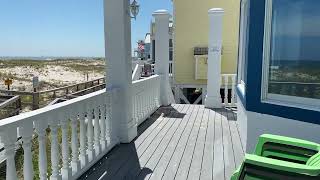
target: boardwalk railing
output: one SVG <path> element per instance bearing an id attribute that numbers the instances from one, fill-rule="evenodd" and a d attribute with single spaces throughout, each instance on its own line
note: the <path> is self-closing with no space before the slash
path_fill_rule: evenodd
<path id="1" fill-rule="evenodd" d="M 6 94 L 9 95 L 17 95 L 22 96 L 31 97 L 32 101 L 30 102 L 22 102 L 23 104 L 28 105 L 32 105 L 32 109 L 34 110 L 47 105 L 45 101 L 42 101 L 42 99 L 51 99 L 47 97 L 51 97 L 54 99 L 60 97 L 69 96 L 67 95 L 71 94 L 82 91 L 80 92 L 82 92 L 88 89 L 90 90 L 94 87 L 96 89 L 100 89 L 105 87 L 105 77 L 101 77 L 103 78 L 100 78 L 85 82 L 71 85 L 42 91 L 34 92 L 21 91 L 1 90 L 0 88 L 0 93 Z"/>
<path id="2" fill-rule="evenodd" d="M 111 103 L 112 93 L 117 93 L 114 91 L 106 91 L 105 89 L 90 94 L 57 104 L 9 118 L 0 121 L 0 134 L 1 140 L 4 145 L 6 160 L 6 179 L 14 180 L 17 179 L 17 174 L 15 160 L 16 141 L 18 137 L 22 136 L 23 160 L 23 177 L 18 177 L 23 179 L 30 180 L 34 179 L 35 171 L 39 172 L 39 179 L 61 179 L 76 179 L 109 151 L 117 142 L 113 142 L 113 131 L 111 119 Z M 33 147 L 34 143 L 38 145 L 38 155 L 32 156 L 31 147 Z M 33 165 L 34 157 L 38 164 L 39 169 L 34 169 Z M 47 159 L 47 152 L 51 157 Z M 46 148 L 50 144 L 50 148 Z M 48 172 L 48 167 L 51 167 Z"/>
<path id="3" fill-rule="evenodd" d="M 221 89 L 224 89 L 224 93 L 221 94 L 223 94 L 221 98 L 222 98 L 222 102 L 225 107 L 236 107 L 236 98 L 235 94 L 236 86 L 236 74 L 221 74 L 222 79 L 221 84 Z"/>
<path id="4" fill-rule="evenodd" d="M 136 121 L 138 125 L 142 123 L 143 122 L 160 107 L 160 76 L 158 75 L 153 75 L 153 76 L 140 80 L 135 81 L 132 83 L 133 89 L 132 88 L 133 113 L 133 117 Z"/>

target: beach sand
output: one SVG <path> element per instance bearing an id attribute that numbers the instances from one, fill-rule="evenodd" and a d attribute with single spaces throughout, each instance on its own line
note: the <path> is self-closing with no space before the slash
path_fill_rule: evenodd
<path id="1" fill-rule="evenodd" d="M 54 88 L 83 82 L 103 77 L 105 73 L 104 68 L 105 64 L 103 60 L 75 60 L 53 61 L 45 61 L 15 60 L 10 61 L 0 61 L 0 89 L 7 89 L 4 83 L 4 79 L 8 78 L 13 79 L 13 83 L 10 88 L 11 90 L 26 91 L 32 91 L 32 80 L 35 75 L 39 77 L 40 86 L 39 90 L 46 90 Z"/>

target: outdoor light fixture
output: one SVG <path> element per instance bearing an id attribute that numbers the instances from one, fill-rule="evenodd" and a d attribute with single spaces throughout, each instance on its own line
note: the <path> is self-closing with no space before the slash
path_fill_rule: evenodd
<path id="1" fill-rule="evenodd" d="M 136 1 L 137 0 L 135 0 L 131 3 L 130 7 L 130 11 L 132 15 L 131 14 L 131 18 L 132 18 L 136 19 L 137 15 L 138 15 L 140 6 Z"/>

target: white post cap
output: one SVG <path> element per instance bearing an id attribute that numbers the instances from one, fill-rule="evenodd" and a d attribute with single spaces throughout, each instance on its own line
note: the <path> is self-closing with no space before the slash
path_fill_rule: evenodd
<path id="1" fill-rule="evenodd" d="M 222 8 L 211 8 L 213 9 L 209 9 L 208 14 L 211 15 L 220 15 L 224 14 L 224 9 Z"/>

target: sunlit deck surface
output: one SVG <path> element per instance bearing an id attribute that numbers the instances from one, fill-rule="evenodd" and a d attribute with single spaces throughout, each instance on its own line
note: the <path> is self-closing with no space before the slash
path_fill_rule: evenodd
<path id="1" fill-rule="evenodd" d="M 213 179 L 218 180 L 229 179 L 234 171 L 240 164 L 244 156 L 244 153 L 236 120 L 236 113 L 229 109 L 207 109 L 200 105 L 175 104 L 169 107 L 162 107 L 145 122 L 139 126 L 139 135 L 131 144 L 122 144 L 117 146 L 88 171 L 81 179 L 112 179 L 116 180 L 127 179 L 161 179 L 165 180 L 176 179 L 188 179 L 192 180 L 201 179 Z"/>

